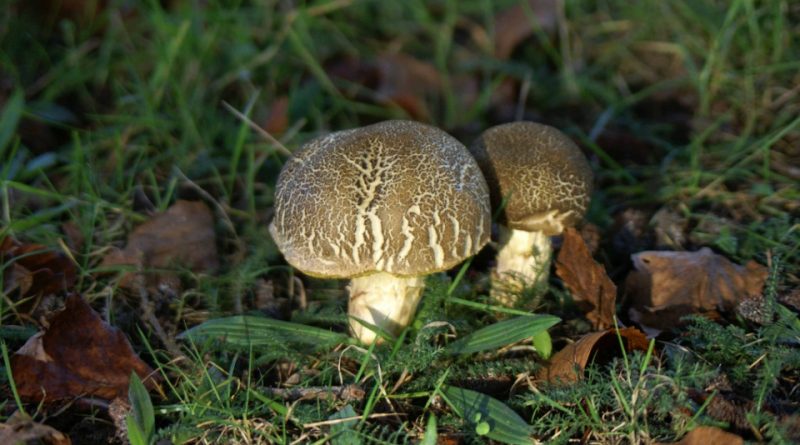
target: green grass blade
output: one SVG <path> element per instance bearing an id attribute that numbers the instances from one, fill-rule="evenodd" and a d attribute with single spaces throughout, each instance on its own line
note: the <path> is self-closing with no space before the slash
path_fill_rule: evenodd
<path id="1" fill-rule="evenodd" d="M 446 351 L 451 354 L 465 354 L 495 349 L 528 338 L 533 337 L 559 322 L 560 318 L 550 315 L 532 315 L 518 317 L 496 323 L 478 330 L 454 342 L 447 347 Z"/>
<path id="2" fill-rule="evenodd" d="M 153 406 L 148 392 L 138 375 L 132 371 L 130 379 L 128 396 L 131 407 L 131 415 L 144 441 L 143 443 L 149 443 L 153 437 L 155 432 L 155 422 Z M 128 422 L 129 426 L 131 422 L 130 416 Z"/>
<path id="3" fill-rule="evenodd" d="M 22 115 L 24 107 L 24 93 L 21 89 L 17 89 L 7 101 L 5 106 L 0 115 L 0 153 L 2 153 L 7 145 L 11 140 L 15 133 L 19 121 Z"/>
<path id="4" fill-rule="evenodd" d="M 437 427 L 437 423 L 435 415 L 431 414 L 428 419 L 424 435 L 420 445 L 436 445 L 438 437 Z"/>
<path id="5" fill-rule="evenodd" d="M 482 435 L 490 439 L 507 444 L 532 444 L 531 433 L 531 428 L 518 414 L 502 402 L 487 395 L 471 390 L 449 386 L 444 386 L 440 392 L 448 405 L 461 417 L 474 428 L 479 424 L 484 423 L 489 425 L 489 431 Z"/>
<path id="6" fill-rule="evenodd" d="M 126 419 L 128 440 L 131 445 L 149 445 L 145 436 L 140 427 L 136 421 L 133 415 L 128 415 Z"/>
<path id="7" fill-rule="evenodd" d="M 547 359 L 551 356 L 552 352 L 552 340 L 550 334 L 546 330 L 538 333 L 532 336 L 532 343 L 535 348 L 539 354 L 542 358 Z"/>
<path id="8" fill-rule="evenodd" d="M 347 335 L 310 326 L 263 317 L 251 316 L 233 316 L 224 318 L 209 320 L 182 333 L 177 337 L 180 339 L 202 337 L 216 337 L 221 339 L 226 343 L 239 346 L 255 346 L 272 344 L 277 341 L 315 345 L 342 343 L 347 343 L 351 340 Z"/>

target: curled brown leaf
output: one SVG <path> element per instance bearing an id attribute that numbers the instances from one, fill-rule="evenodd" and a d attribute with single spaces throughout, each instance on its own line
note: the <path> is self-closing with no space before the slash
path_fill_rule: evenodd
<path id="1" fill-rule="evenodd" d="M 681 317 L 694 313 L 714 315 L 732 311 L 744 298 L 759 298 L 767 276 L 767 268 L 752 261 L 743 266 L 735 264 L 707 247 L 695 252 L 647 251 L 631 255 L 635 269 L 626 280 L 626 294 L 630 301 L 630 317 L 644 326 L 660 330 L 665 330 L 679 326 Z"/>
<path id="2" fill-rule="evenodd" d="M 215 272 L 219 265 L 214 228 L 214 220 L 211 211 L 203 202 L 179 200 L 166 211 L 153 217 L 133 230 L 124 249 L 111 251 L 102 261 L 101 267 L 130 266 L 136 270 L 151 269 L 167 269 L 174 266 L 184 266 L 196 272 Z M 174 283 L 178 279 L 163 271 L 160 273 L 147 275 L 147 283 L 152 287 L 165 283 Z M 120 286 L 133 287 L 135 272 L 124 273 L 120 281 Z"/>
<path id="3" fill-rule="evenodd" d="M 36 244 L 24 244 L 10 237 L 5 237 L 0 242 L 0 265 L 10 264 L 4 270 L 3 285 L 5 294 L 17 289 L 22 297 L 52 294 L 68 290 L 75 284 L 77 272 L 75 265 L 67 255 L 42 245 Z"/>
<path id="4" fill-rule="evenodd" d="M 642 332 L 635 328 L 623 328 L 618 330 L 612 329 L 586 334 L 577 341 L 568 345 L 553 356 L 548 363 L 537 375 L 537 379 L 554 383 L 559 382 L 565 383 L 577 381 L 583 377 L 583 371 L 590 362 L 605 363 L 621 353 L 617 335 L 619 335 L 627 351 L 642 350 L 648 350 L 648 340 Z"/>
<path id="5" fill-rule="evenodd" d="M 501 12 L 495 17 L 494 26 L 495 56 L 501 59 L 506 59 L 510 57 L 513 51 L 521 42 L 534 35 L 538 28 L 547 33 L 554 31 L 557 25 L 560 0 L 529 0 L 520 2 Z"/>
<path id="6" fill-rule="evenodd" d="M 65 309 L 54 315 L 46 329 L 30 338 L 11 358 L 11 368 L 18 393 L 23 400 L 49 402 L 91 396 L 110 400 L 116 397 L 126 397 L 131 371 L 135 371 L 149 387 L 154 388 L 153 370 L 136 355 L 124 334 L 119 330 L 105 323 L 80 295 L 74 294 L 66 299 Z"/>
<path id="7" fill-rule="evenodd" d="M 47 425 L 35 422 L 28 416 L 17 411 L 4 423 L 0 423 L 0 443 L 5 444 L 33 444 L 56 445 L 71 445 L 70 437 Z"/>
<path id="8" fill-rule="evenodd" d="M 679 441 L 671 444 L 659 443 L 655 445 L 705 445 L 716 444 L 739 445 L 744 443 L 743 439 L 739 436 L 735 434 L 729 433 L 719 428 L 710 426 L 699 426 L 691 431 Z"/>
<path id="9" fill-rule="evenodd" d="M 594 261 L 586 244 L 578 231 L 573 228 L 568 228 L 564 233 L 564 240 L 556 260 L 556 273 L 562 280 L 572 295 L 581 310 L 583 310 L 595 329 L 604 329 L 612 327 L 615 313 L 616 295 L 616 287 L 607 274 L 603 266 Z"/>

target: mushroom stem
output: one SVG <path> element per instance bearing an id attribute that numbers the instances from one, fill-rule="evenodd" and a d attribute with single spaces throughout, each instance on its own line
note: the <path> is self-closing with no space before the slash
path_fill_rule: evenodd
<path id="1" fill-rule="evenodd" d="M 398 335 L 411 321 L 416 311 L 424 286 L 424 277 L 402 277 L 383 272 L 379 272 L 352 279 L 349 286 L 349 296 L 348 314 L 350 318 L 350 328 L 352 335 L 362 343 L 369 344 L 382 341 L 380 336 L 353 318 L 356 318 L 376 326 L 392 335 Z"/>
<path id="2" fill-rule="evenodd" d="M 494 301 L 508 307 L 514 306 L 523 290 L 529 287 L 538 287 L 546 283 L 549 277 L 549 270 L 552 254 L 551 238 L 540 231 L 531 232 L 509 228 L 501 225 L 500 230 L 499 249 L 496 257 L 497 261 L 495 272 L 492 277 L 492 283 L 491 296 Z"/>

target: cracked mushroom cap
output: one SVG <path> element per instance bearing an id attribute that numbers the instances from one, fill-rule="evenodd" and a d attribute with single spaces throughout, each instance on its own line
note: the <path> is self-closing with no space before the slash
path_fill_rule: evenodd
<path id="1" fill-rule="evenodd" d="M 559 130 L 549 126 L 531 122 L 514 122 L 489 128 L 470 146 L 470 150 L 480 166 L 490 188 L 492 208 L 499 208 L 505 196 L 507 201 L 503 211 L 503 222 L 512 229 L 544 232 L 547 236 L 561 233 L 565 227 L 573 225 L 583 217 L 590 199 L 593 176 L 587 160 L 577 145 Z"/>
<path id="2" fill-rule="evenodd" d="M 374 272 L 385 272 L 402 276 L 422 275 L 448 269 L 478 252 L 489 240 L 491 218 L 487 185 L 476 162 L 465 147 L 453 137 L 434 127 L 410 121 L 393 120 L 355 129 L 337 132 L 312 140 L 299 149 L 285 164 L 278 178 L 275 196 L 275 215 L 270 227 L 270 233 L 288 262 L 306 274 L 332 278 L 356 277 Z"/>

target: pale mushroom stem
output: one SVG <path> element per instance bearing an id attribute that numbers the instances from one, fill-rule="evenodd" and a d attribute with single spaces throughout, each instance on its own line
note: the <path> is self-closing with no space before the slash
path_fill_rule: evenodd
<path id="1" fill-rule="evenodd" d="M 352 335 L 361 342 L 365 344 L 370 344 L 376 341 L 381 343 L 381 337 L 370 329 L 357 321 L 353 317 L 379 327 L 390 334 L 396 336 L 410 323 L 414 316 L 424 287 L 424 277 L 401 277 L 383 272 L 380 272 L 352 279 L 349 286 L 349 295 L 348 314 L 351 318 L 349 323 Z"/>
<path id="2" fill-rule="evenodd" d="M 538 287 L 546 283 L 549 277 L 549 270 L 552 254 L 552 246 L 550 237 L 539 231 L 530 232 L 521 230 L 511 229 L 501 225 L 496 269 L 492 277 L 491 297 L 495 302 L 508 307 L 514 306 L 518 300 L 521 292 L 526 288 L 533 287 Z"/>

